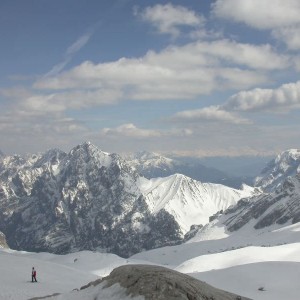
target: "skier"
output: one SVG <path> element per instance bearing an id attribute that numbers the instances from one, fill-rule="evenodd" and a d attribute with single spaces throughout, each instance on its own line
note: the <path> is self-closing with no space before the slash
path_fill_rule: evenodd
<path id="1" fill-rule="evenodd" d="M 36 275 L 36 269 L 35 271 L 34 267 L 32 267 L 32 282 L 35 282 L 33 281 L 37 282 Z"/>

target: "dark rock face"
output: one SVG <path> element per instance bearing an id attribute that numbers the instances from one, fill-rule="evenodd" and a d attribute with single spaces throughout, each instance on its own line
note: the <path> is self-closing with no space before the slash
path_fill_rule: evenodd
<path id="1" fill-rule="evenodd" d="M 189 231 L 184 235 L 184 241 L 187 241 L 193 238 L 203 227 L 203 225 L 201 224 L 199 225 L 193 225 L 191 226 Z"/>
<path id="2" fill-rule="evenodd" d="M 257 221 L 254 226 L 255 229 L 260 229 L 275 224 L 284 224 L 289 221 L 295 223 L 300 221 L 300 176 L 299 174 L 293 177 L 290 177 L 275 191 L 269 194 L 263 194 L 259 196 L 243 199 L 238 202 L 237 205 L 226 210 L 225 213 L 228 217 L 224 224 L 226 225 L 229 231 L 236 231 L 253 219 Z"/>
<path id="3" fill-rule="evenodd" d="M 218 300 L 250 300 L 250 299 L 215 288 L 205 283 L 187 275 L 163 267 L 147 265 L 126 265 L 114 269 L 109 276 L 102 280 L 107 283 L 105 287 L 109 287 L 117 283 L 126 289 L 128 295 L 136 296 L 140 295 L 144 296 L 146 300 L 156 299 L 161 300 L 167 299 L 198 300 L 207 300 L 211 299 Z M 97 281 L 87 286 L 95 286 L 102 282 L 102 281 Z M 85 289 L 86 287 L 81 288 Z"/>
<path id="4" fill-rule="evenodd" d="M 155 215 L 151 214 L 144 198 L 137 185 L 138 173 L 116 154 L 108 154 L 101 151 L 88 142 L 76 147 L 68 154 L 58 150 L 51 150 L 42 155 L 36 155 L 25 159 L 17 156 L 6 157 L 0 161 L 0 229 L 5 233 L 10 248 L 32 251 L 45 251 L 57 253 L 63 253 L 85 249 L 109 251 L 122 256 L 128 256 L 146 249 L 177 243 L 181 240 L 181 232 L 173 216 L 163 210 Z"/>

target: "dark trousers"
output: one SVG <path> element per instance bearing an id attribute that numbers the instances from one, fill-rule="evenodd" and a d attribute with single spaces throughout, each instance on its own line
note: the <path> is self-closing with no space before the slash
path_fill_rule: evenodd
<path id="1" fill-rule="evenodd" d="M 36 276 L 32 275 L 32 282 L 35 282 L 33 281 L 37 282 Z"/>

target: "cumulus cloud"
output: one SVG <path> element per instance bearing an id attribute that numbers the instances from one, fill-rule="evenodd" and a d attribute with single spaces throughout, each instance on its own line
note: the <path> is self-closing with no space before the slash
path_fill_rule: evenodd
<path id="1" fill-rule="evenodd" d="M 243 65 L 253 69 L 263 69 L 268 70 L 281 69 L 285 68 L 289 66 L 289 62 L 287 57 L 279 54 L 275 52 L 269 44 L 259 45 L 255 45 L 239 43 L 228 40 L 218 40 L 220 41 L 207 42 L 199 43 L 200 53 L 204 53 L 209 56 L 216 57 L 230 63 L 234 63 L 238 65 Z"/>
<path id="2" fill-rule="evenodd" d="M 219 106 L 211 106 L 200 109 L 183 111 L 177 113 L 170 119 L 174 121 L 187 122 L 201 122 L 205 121 L 222 123 L 241 124 L 248 124 L 252 123 L 248 120 L 243 118 L 235 114 L 224 110 Z"/>
<path id="3" fill-rule="evenodd" d="M 246 91 L 242 91 L 232 96 L 228 101 L 222 108 L 229 110 L 242 111 L 266 111 L 287 112 L 295 108 L 300 108 L 300 81 L 299 81 L 295 83 L 282 84 L 279 88 L 275 89 L 263 89 L 257 88 L 252 90 Z"/>
<path id="4" fill-rule="evenodd" d="M 141 11 L 135 9 L 135 14 L 141 17 L 145 21 L 150 23 L 157 29 L 159 33 L 164 34 L 169 34 L 173 37 L 177 37 L 181 34 L 181 30 L 182 26 L 195 28 L 204 25 L 205 19 L 203 16 L 196 14 L 196 12 L 179 5 L 174 5 L 170 3 L 164 5 L 158 4 L 151 7 L 147 7 Z"/>
<path id="5" fill-rule="evenodd" d="M 136 100 L 193 99 L 198 96 L 208 94 L 215 90 L 234 89 L 246 89 L 260 84 L 269 82 L 267 71 L 287 68 L 290 64 L 289 58 L 279 54 L 268 45 L 253 45 L 238 43 L 226 40 L 190 43 L 183 46 L 171 46 L 159 52 L 150 51 L 140 58 L 122 58 L 113 62 L 96 64 L 87 61 L 70 70 L 54 76 L 43 78 L 35 82 L 34 88 L 42 90 L 71 91 L 80 89 L 83 95 L 91 90 L 119 91 L 119 100 L 130 99 Z"/>
<path id="6" fill-rule="evenodd" d="M 212 6 L 213 13 L 218 17 L 237 22 L 244 23 L 254 28 L 261 29 L 273 29 L 300 23 L 300 2 L 297 0 L 257 0 L 217 0 Z"/>
<path id="7" fill-rule="evenodd" d="M 300 25 L 300 2 L 297 0 L 271 0 L 273 1 L 267 0 L 217 0 L 212 6 L 213 14 L 217 17 L 245 24 L 256 29 L 263 30 L 271 30 L 272 36 L 283 42 L 291 50 L 296 50 L 300 49 L 300 39 L 299 35 Z"/>

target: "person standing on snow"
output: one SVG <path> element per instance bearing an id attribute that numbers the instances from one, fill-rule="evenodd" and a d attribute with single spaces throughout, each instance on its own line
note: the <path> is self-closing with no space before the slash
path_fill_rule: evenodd
<path id="1" fill-rule="evenodd" d="M 32 282 L 35 282 L 33 281 L 37 282 L 36 275 L 36 271 L 33 266 L 32 271 Z"/>

